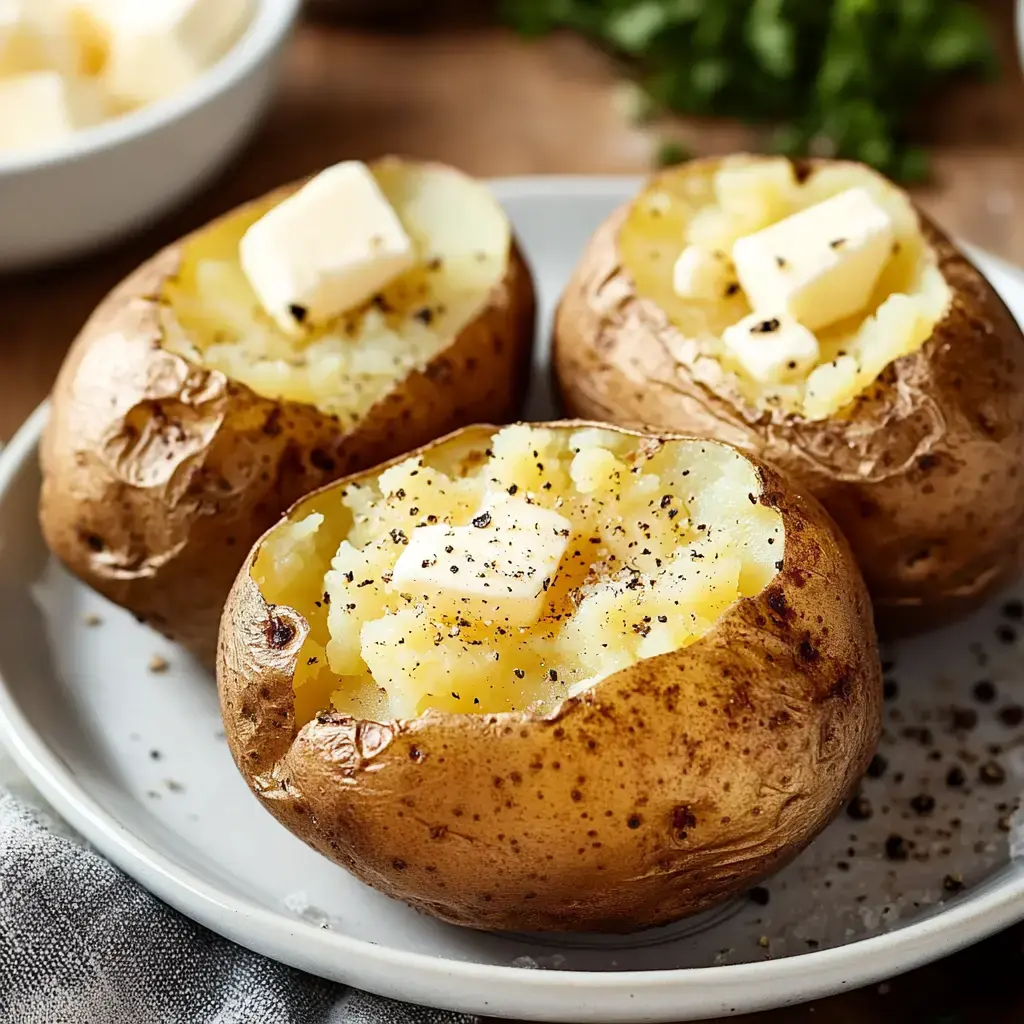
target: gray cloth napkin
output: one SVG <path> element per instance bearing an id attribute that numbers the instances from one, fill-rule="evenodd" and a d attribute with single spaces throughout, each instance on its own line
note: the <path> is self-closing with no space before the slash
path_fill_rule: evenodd
<path id="1" fill-rule="evenodd" d="M 144 890 L 104 859 L 65 834 L 41 813 L 0 787 L 0 1024 L 472 1024 L 478 1018 L 406 1005 L 325 982 L 251 953 L 187 920 Z"/>

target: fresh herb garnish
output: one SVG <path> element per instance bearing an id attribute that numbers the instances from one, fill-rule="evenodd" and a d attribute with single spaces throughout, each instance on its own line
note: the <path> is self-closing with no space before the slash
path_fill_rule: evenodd
<path id="1" fill-rule="evenodd" d="M 994 72 L 997 64 L 983 17 L 967 0 L 505 0 L 505 20 L 526 35 L 539 35 L 561 28 L 576 29 L 627 60 L 639 79 L 645 101 L 632 104 L 645 120 L 655 110 L 730 117 L 767 128 L 766 147 L 792 155 L 808 154 L 859 159 L 904 182 L 927 176 L 927 156 L 911 144 L 907 121 L 917 102 L 946 77 L 962 71 Z M 679 162 L 686 152 L 675 143 L 666 143 L 656 156 L 660 165 Z"/>

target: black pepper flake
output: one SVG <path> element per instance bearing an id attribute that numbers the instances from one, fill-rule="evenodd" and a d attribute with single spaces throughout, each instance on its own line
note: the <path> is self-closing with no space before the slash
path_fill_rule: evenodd
<path id="1" fill-rule="evenodd" d="M 926 727 L 911 726 L 903 729 L 902 734 L 905 738 L 914 740 L 923 746 L 932 746 L 934 739 L 931 730 Z"/>
<path id="2" fill-rule="evenodd" d="M 1001 624 L 996 627 L 995 635 L 999 642 L 1006 645 L 1010 645 L 1015 643 L 1017 639 L 1017 634 L 1013 627 L 1006 624 Z"/>
<path id="3" fill-rule="evenodd" d="M 936 800 L 929 794 L 922 793 L 913 797 L 910 802 L 911 809 L 917 814 L 922 816 L 931 814 L 935 808 Z"/>
<path id="4" fill-rule="evenodd" d="M 979 777 L 980 781 L 988 785 L 999 785 L 1005 782 L 1006 778 L 1005 770 L 998 762 L 992 761 L 987 761 L 980 766 L 979 771 Z"/>
<path id="5" fill-rule="evenodd" d="M 1024 602 L 1015 599 L 1007 602 L 1003 605 L 1001 610 L 1004 617 L 1017 621 L 1024 621 Z"/>
<path id="6" fill-rule="evenodd" d="M 1019 705 L 1009 705 L 1000 709 L 998 713 L 999 721 L 1004 725 L 1010 727 L 1015 727 L 1021 724 L 1024 719 L 1024 708 Z"/>
<path id="7" fill-rule="evenodd" d="M 905 838 L 897 834 L 892 834 L 885 840 L 885 854 L 888 859 L 895 861 L 904 861 L 908 859 L 909 855 L 909 844 Z"/>
<path id="8" fill-rule="evenodd" d="M 779 255 L 775 255 L 775 260 L 777 265 L 781 270 L 787 266 L 787 262 L 785 258 Z"/>
<path id="9" fill-rule="evenodd" d="M 429 326 L 432 322 L 434 318 L 434 311 L 427 307 L 423 307 L 415 312 L 413 315 L 414 319 L 424 324 Z"/>
<path id="10" fill-rule="evenodd" d="M 673 495 L 667 494 L 661 498 L 660 507 L 663 509 L 667 508 L 671 503 L 673 499 Z"/>
<path id="11" fill-rule="evenodd" d="M 406 535 L 402 530 L 396 528 L 390 531 L 390 535 L 394 543 L 399 544 L 407 544 L 408 542 Z"/>
<path id="12" fill-rule="evenodd" d="M 519 668 L 513 669 L 513 674 L 519 679 L 523 679 L 525 676 L 525 671 Z"/>
<path id="13" fill-rule="evenodd" d="M 965 886 L 962 875 L 958 874 L 948 874 L 944 877 L 942 885 L 944 890 L 949 893 L 958 893 L 962 891 Z"/>
<path id="14" fill-rule="evenodd" d="M 759 322 L 750 328 L 750 333 L 757 334 L 773 333 L 779 329 L 781 325 L 779 318 L 771 318 Z"/>
<path id="15" fill-rule="evenodd" d="M 518 486 L 515 484 L 511 484 L 507 489 L 507 493 L 514 496 L 518 490 Z"/>
<path id="16" fill-rule="evenodd" d="M 759 906 L 766 906 L 770 901 L 770 892 L 766 887 L 760 886 L 756 886 L 749 891 L 748 896 L 751 902 Z"/>
<path id="17" fill-rule="evenodd" d="M 738 293 L 740 289 L 740 286 L 738 282 L 730 282 L 725 289 L 725 297 L 731 297 Z"/>
<path id="18" fill-rule="evenodd" d="M 492 520 L 491 513 L 486 511 L 472 519 L 472 525 L 477 528 L 483 529 L 490 525 Z"/>
<path id="19" fill-rule="evenodd" d="M 290 314 L 297 323 L 304 324 L 308 316 L 308 309 L 304 306 L 297 304 L 289 304 L 289 310 Z"/>
<path id="20" fill-rule="evenodd" d="M 459 570 L 459 567 L 455 565 L 451 565 L 453 566 L 450 566 L 450 572 L 453 574 L 457 574 Z"/>
<path id="21" fill-rule="evenodd" d="M 553 669 L 549 669 L 548 674 L 549 679 L 553 682 L 558 680 L 558 675 L 557 670 Z"/>
<path id="22" fill-rule="evenodd" d="M 897 697 L 899 692 L 898 685 L 895 680 L 887 679 L 883 681 L 883 698 L 886 700 L 893 700 Z"/>
<path id="23" fill-rule="evenodd" d="M 966 783 L 966 776 L 963 770 L 960 766 L 953 766 L 948 772 L 946 778 L 946 785 L 951 788 L 960 788 Z"/>
<path id="24" fill-rule="evenodd" d="M 877 779 L 882 777 L 885 773 L 888 767 L 888 760 L 882 755 L 876 754 L 872 759 L 867 769 L 867 775 L 872 778 Z"/>
<path id="25" fill-rule="evenodd" d="M 870 819 L 873 814 L 873 809 L 869 800 L 862 795 L 858 795 L 851 800 L 847 807 L 847 814 L 851 819 L 861 821 Z"/>
<path id="26" fill-rule="evenodd" d="M 951 709 L 951 722 L 952 728 L 956 731 L 970 731 L 976 727 L 978 719 L 977 712 L 970 708 L 961 708 L 955 707 Z"/>
<path id="27" fill-rule="evenodd" d="M 409 510 L 410 516 L 417 516 L 420 510 L 419 507 L 413 506 Z"/>
<path id="28" fill-rule="evenodd" d="M 836 249 L 842 246 L 848 240 L 844 238 L 838 238 L 833 240 L 829 243 L 831 248 Z"/>
<path id="29" fill-rule="evenodd" d="M 976 701 L 985 704 L 992 703 L 996 697 L 996 689 L 993 683 L 988 680 L 983 680 L 976 683 L 973 688 L 973 694 Z"/>

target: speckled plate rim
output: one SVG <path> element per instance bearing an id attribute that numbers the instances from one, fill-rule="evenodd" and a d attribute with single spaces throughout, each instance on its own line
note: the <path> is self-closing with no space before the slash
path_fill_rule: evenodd
<path id="1" fill-rule="evenodd" d="M 162 900 L 221 935 L 286 964 L 391 997 L 470 1013 L 553 1021 L 676 1021 L 730 1015 L 789 1005 L 880 980 L 949 954 L 1024 918 L 1024 876 L 1013 877 L 916 923 L 844 946 L 754 963 L 674 970 L 603 973 L 532 970 L 464 962 L 393 949 L 314 927 L 225 892 L 132 834 L 117 818 L 86 793 L 60 755 L 32 727 L 0 677 L 0 740 L 24 773 L 59 813 L 100 851 Z M 499 200 L 510 203 L 539 199 L 570 203 L 578 196 L 624 202 L 636 188 L 637 178 L 550 177 L 502 179 L 492 183 Z M 34 412 L 0 456 L 0 505 L 35 457 L 48 410 L 45 403 Z M 983 268 L 993 265 L 1017 278 L 1024 290 L 1024 272 L 970 247 L 965 247 Z"/>

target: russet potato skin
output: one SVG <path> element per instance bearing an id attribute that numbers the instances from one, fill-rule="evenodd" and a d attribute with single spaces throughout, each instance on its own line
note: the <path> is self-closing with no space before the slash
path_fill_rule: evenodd
<path id="1" fill-rule="evenodd" d="M 881 676 L 869 599 L 849 549 L 820 504 L 795 492 L 775 471 L 752 457 L 762 484 L 757 499 L 782 514 L 786 542 L 781 570 L 763 593 L 733 605 L 709 633 L 685 649 L 637 663 L 545 714 L 452 715 L 433 711 L 414 719 L 377 723 L 328 710 L 301 727 L 295 722 L 292 677 L 309 626 L 296 609 L 267 604 L 250 574 L 258 543 L 235 581 L 223 618 L 218 656 L 218 678 L 226 735 L 237 766 L 263 805 L 305 842 L 383 892 L 452 923 L 486 929 L 629 932 L 697 912 L 742 890 L 793 858 L 835 815 L 871 759 L 880 730 Z M 492 428 L 479 428 L 481 445 L 486 445 Z M 302 518 L 304 502 L 291 515 Z"/>
<path id="2" fill-rule="evenodd" d="M 534 329 L 534 293 L 531 275 L 513 239 L 506 275 L 481 313 L 422 369 L 409 375 L 349 429 L 309 404 L 263 398 L 244 384 L 162 348 L 158 301 L 164 282 L 177 273 L 185 240 L 166 248 L 117 287 L 97 309 L 72 346 L 53 388 L 51 416 L 41 444 L 43 478 L 40 519 L 48 546 L 76 575 L 212 665 L 221 611 L 241 559 L 252 544 L 299 497 L 318 486 L 398 454 L 460 426 L 486 418 L 515 419 L 527 388 Z M 279 191 L 280 199 L 299 187 L 298 182 Z M 244 214 L 245 206 L 226 217 Z"/>
<path id="3" fill-rule="evenodd" d="M 562 297 L 554 329 L 554 362 L 559 391 L 569 414 L 715 437 L 762 456 L 790 476 L 799 478 L 833 516 L 849 540 L 871 592 L 881 633 L 894 636 L 929 628 L 966 613 L 1020 570 L 1024 540 L 1024 336 L 994 289 L 942 231 L 922 214 L 922 229 L 953 294 L 951 309 L 922 348 L 888 365 L 873 396 L 840 416 L 817 422 L 749 407 L 713 359 L 697 354 L 679 359 L 678 332 L 658 305 L 639 296 L 618 254 L 617 236 L 629 208 L 621 208 L 594 235 Z M 697 160 L 666 174 L 713 175 L 717 160 Z"/>

